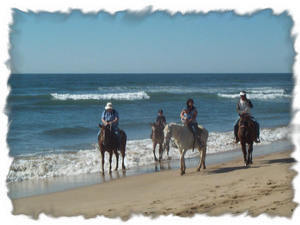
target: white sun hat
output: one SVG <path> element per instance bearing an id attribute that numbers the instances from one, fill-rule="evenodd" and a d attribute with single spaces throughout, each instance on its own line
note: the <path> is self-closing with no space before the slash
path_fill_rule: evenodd
<path id="1" fill-rule="evenodd" d="M 240 94 L 240 96 L 245 96 L 246 94 L 246 92 L 245 91 L 241 91 Z"/>
<path id="2" fill-rule="evenodd" d="M 112 103 L 110 102 L 108 102 L 105 107 L 105 110 L 112 109 L 113 107 Z"/>

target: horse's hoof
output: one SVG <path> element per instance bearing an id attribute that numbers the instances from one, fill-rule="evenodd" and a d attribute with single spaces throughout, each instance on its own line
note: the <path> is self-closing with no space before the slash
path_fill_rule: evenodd
<path id="1" fill-rule="evenodd" d="M 206 166 L 204 166 L 203 169 L 206 169 Z"/>
<path id="2" fill-rule="evenodd" d="M 185 171 L 181 171 L 181 176 L 185 174 Z"/>
<path id="3" fill-rule="evenodd" d="M 200 170 L 200 168 L 196 168 L 198 169 L 195 171 L 199 172 Z"/>

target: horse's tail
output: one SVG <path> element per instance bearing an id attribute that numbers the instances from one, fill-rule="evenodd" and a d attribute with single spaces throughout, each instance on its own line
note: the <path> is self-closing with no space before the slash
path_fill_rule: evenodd
<path id="1" fill-rule="evenodd" d="M 121 148 L 124 148 L 124 152 L 126 150 L 127 138 L 127 136 L 125 132 L 126 131 L 120 130 L 121 140 Z"/>

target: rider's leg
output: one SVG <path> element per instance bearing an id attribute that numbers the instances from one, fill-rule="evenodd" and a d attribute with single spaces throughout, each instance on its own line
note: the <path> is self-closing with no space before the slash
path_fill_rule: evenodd
<path id="1" fill-rule="evenodd" d="M 260 129 L 259 124 L 255 118 L 254 117 L 250 118 L 252 119 L 255 125 L 256 134 L 256 138 L 255 142 L 258 143 L 260 142 Z"/>
<path id="2" fill-rule="evenodd" d="M 192 128 L 194 132 L 193 135 L 194 133 L 194 137 L 197 142 L 197 143 L 200 147 L 201 149 L 202 145 L 200 138 L 200 131 L 197 123 L 195 122 L 193 123 L 192 124 Z"/>
<path id="3" fill-rule="evenodd" d="M 194 148 L 196 139 L 196 135 L 195 128 L 193 124 L 194 123 L 191 123 L 187 124 L 187 126 L 192 133 L 194 138 L 193 145 L 193 150 L 194 152 Z"/>

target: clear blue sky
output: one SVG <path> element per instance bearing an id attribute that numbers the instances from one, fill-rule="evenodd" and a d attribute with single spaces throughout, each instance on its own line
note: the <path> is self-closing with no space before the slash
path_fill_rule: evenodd
<path id="1" fill-rule="evenodd" d="M 285 13 L 278 16 L 272 14 L 271 10 L 261 11 L 251 16 L 238 16 L 231 12 L 222 13 L 216 12 L 205 14 L 176 14 L 172 16 L 164 12 L 137 14 L 122 12 L 112 15 L 103 12 L 96 14 L 85 15 L 78 11 L 73 11 L 70 15 L 58 13 L 25 13 L 14 9 L 14 22 L 11 26 L 11 64 L 13 73 L 186 73 L 231 73 L 248 72 L 252 73 L 263 72 L 272 73 L 291 72 L 294 55 L 293 44 L 290 33 L 293 23 L 290 17 Z"/>

